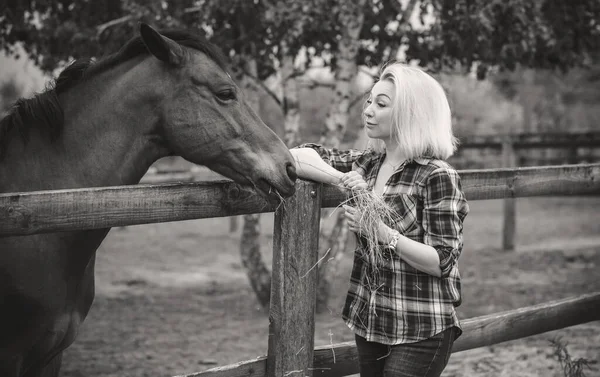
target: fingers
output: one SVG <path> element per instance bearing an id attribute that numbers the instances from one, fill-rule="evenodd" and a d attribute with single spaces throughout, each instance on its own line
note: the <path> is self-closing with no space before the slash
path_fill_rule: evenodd
<path id="1" fill-rule="evenodd" d="M 346 220 L 350 223 L 351 222 L 355 222 L 355 218 L 356 210 L 353 208 L 346 205 L 343 205 L 344 211 L 344 216 Z"/>
<path id="2" fill-rule="evenodd" d="M 344 174 L 340 179 L 341 184 L 346 188 L 351 189 L 367 189 L 367 184 L 359 173 L 355 171 L 351 171 Z"/>
<path id="3" fill-rule="evenodd" d="M 360 233 L 360 228 L 359 221 L 360 217 L 357 210 L 355 208 L 345 205 L 343 205 L 344 213 L 344 218 L 345 218 L 349 228 L 349 230 L 358 233 Z"/>
<path id="4" fill-rule="evenodd" d="M 346 215 L 350 214 L 352 215 L 356 213 L 358 211 L 355 208 L 347 205 L 342 205 L 342 207 L 344 210 Z"/>

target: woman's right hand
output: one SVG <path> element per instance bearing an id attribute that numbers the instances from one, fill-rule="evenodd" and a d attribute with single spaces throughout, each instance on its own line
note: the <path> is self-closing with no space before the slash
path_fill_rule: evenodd
<path id="1" fill-rule="evenodd" d="M 359 173 L 355 171 L 352 171 L 345 173 L 341 176 L 340 181 L 341 184 L 344 188 L 354 190 L 363 189 L 367 189 L 367 183 Z"/>

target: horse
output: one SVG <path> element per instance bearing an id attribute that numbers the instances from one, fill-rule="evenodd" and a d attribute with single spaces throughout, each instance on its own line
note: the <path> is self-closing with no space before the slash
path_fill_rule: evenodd
<path id="1" fill-rule="evenodd" d="M 203 165 L 241 185 L 251 187 L 267 198 L 280 200 L 294 194 L 296 174 L 293 159 L 284 143 L 254 112 L 227 71 L 226 61 L 219 49 L 197 34 L 184 30 L 159 31 L 142 22 L 137 34 L 116 52 L 96 61 L 89 59 L 77 60 L 62 71 L 49 87 L 31 98 L 19 99 L 0 123 L 0 193 L 137 184 L 155 160 L 175 154 L 193 163 Z M 94 268 L 96 251 L 110 229 L 101 229 L 20 236 L 0 237 L 0 377 L 56 377 L 59 373 L 63 351 L 75 340 L 79 328 L 89 311 L 94 298 Z"/>

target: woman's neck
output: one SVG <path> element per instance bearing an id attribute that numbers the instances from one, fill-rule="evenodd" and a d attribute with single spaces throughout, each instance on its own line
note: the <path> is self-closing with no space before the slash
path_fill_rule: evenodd
<path id="1" fill-rule="evenodd" d="M 386 145 L 386 152 L 385 163 L 389 164 L 393 166 L 397 166 L 404 162 L 406 159 L 407 161 L 407 156 L 401 151 L 397 144 L 389 145 L 390 144 Z"/>

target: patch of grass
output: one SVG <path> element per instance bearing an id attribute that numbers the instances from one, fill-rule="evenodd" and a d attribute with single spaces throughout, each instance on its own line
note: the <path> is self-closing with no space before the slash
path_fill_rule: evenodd
<path id="1" fill-rule="evenodd" d="M 564 377 L 585 377 L 584 368 L 592 369 L 590 365 L 590 360 L 582 358 L 573 359 L 567 348 L 568 344 L 562 340 L 562 338 L 558 337 L 549 341 L 554 351 L 553 355 L 559 363 L 563 372 Z"/>

